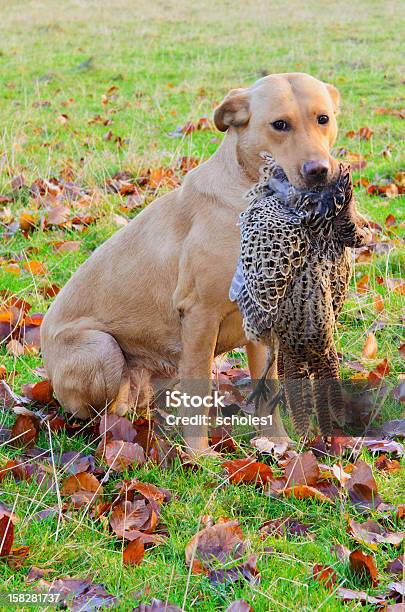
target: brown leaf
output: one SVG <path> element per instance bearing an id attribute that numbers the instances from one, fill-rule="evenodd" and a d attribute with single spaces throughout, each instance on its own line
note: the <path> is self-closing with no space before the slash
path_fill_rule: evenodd
<path id="1" fill-rule="evenodd" d="M 391 115 L 401 119 L 405 119 L 405 110 L 401 109 L 396 109 L 384 107 L 377 107 L 374 112 L 379 115 Z"/>
<path id="2" fill-rule="evenodd" d="M 313 487 L 305 485 L 296 485 L 298 486 L 288 487 L 283 489 L 282 492 L 284 496 L 289 497 L 294 497 L 297 499 L 305 499 L 312 498 L 318 501 L 331 504 L 332 500 L 319 490 Z"/>
<path id="3" fill-rule="evenodd" d="M 211 434 L 211 445 L 216 451 L 221 452 L 233 452 L 236 450 L 237 446 L 235 441 L 232 437 L 229 431 L 224 427 L 217 427 L 212 429 Z"/>
<path id="4" fill-rule="evenodd" d="M 124 441 L 127 442 L 134 442 L 137 433 L 133 423 L 128 418 L 119 416 L 112 414 L 105 413 L 101 418 L 99 428 L 100 435 L 104 437 L 107 436 L 107 439 Z"/>
<path id="5" fill-rule="evenodd" d="M 6 346 L 7 352 L 16 357 L 20 357 L 20 356 L 24 355 L 25 351 L 24 346 L 18 341 L 19 340 L 13 339 L 8 342 Z"/>
<path id="6" fill-rule="evenodd" d="M 380 312 L 384 311 L 384 301 L 381 295 L 378 295 L 374 297 L 374 307 L 376 311 L 376 312 Z"/>
<path id="7" fill-rule="evenodd" d="M 25 261 L 23 265 L 23 267 L 29 274 L 34 275 L 43 275 L 47 273 L 45 266 L 39 261 Z"/>
<path id="8" fill-rule="evenodd" d="M 141 495 L 150 502 L 153 501 L 160 505 L 164 502 L 170 500 L 170 492 L 164 489 L 156 487 L 156 486 L 150 483 L 145 483 L 135 479 L 130 482 L 125 482 L 123 487 L 121 488 L 120 495 L 124 494 L 126 499 L 133 501 L 133 493 L 135 492 Z"/>
<path id="9" fill-rule="evenodd" d="M 313 576 L 316 581 L 324 585 L 325 588 L 331 591 L 336 583 L 338 578 L 335 572 L 332 567 L 320 564 L 315 564 L 313 568 Z"/>
<path id="10" fill-rule="evenodd" d="M 346 487 L 353 505 L 363 508 L 369 509 L 374 507 L 376 508 L 381 502 L 380 496 L 378 495 L 376 483 L 372 473 L 371 467 L 367 463 L 362 460 L 358 460 L 355 464 L 351 475 L 351 479 L 346 483 Z"/>
<path id="11" fill-rule="evenodd" d="M 47 221 L 48 225 L 53 226 L 63 226 L 66 222 L 68 220 L 70 211 L 69 207 L 63 205 L 59 205 L 54 208 L 50 209 L 47 216 Z"/>
<path id="12" fill-rule="evenodd" d="M 397 460 L 392 460 L 388 458 L 385 453 L 377 458 L 376 463 L 375 461 L 375 466 L 379 471 L 383 471 L 395 473 L 396 472 L 401 471 L 402 468 L 400 462 Z"/>
<path id="13" fill-rule="evenodd" d="M 238 483 L 242 482 L 247 483 L 254 483 L 260 485 L 264 484 L 273 478 L 273 474 L 271 468 L 267 465 L 256 461 L 256 459 L 248 458 L 246 459 L 242 459 L 230 460 L 223 463 L 222 466 L 227 472 L 229 476 L 229 481 L 232 483 Z"/>
<path id="14" fill-rule="evenodd" d="M 61 495 L 69 497 L 76 509 L 89 504 L 90 503 L 95 504 L 103 493 L 103 488 L 102 486 L 94 475 L 87 472 L 80 472 L 80 473 L 66 477 L 62 482 Z"/>
<path id="15" fill-rule="evenodd" d="M 377 604 L 381 606 L 385 601 L 383 597 L 375 597 L 366 593 L 365 591 L 359 591 L 353 590 L 348 588 L 338 587 L 335 592 L 336 595 L 345 602 L 358 601 L 363 604 Z"/>
<path id="16" fill-rule="evenodd" d="M 385 571 L 388 573 L 395 574 L 401 576 L 402 576 L 404 569 L 404 557 L 402 556 L 398 556 L 395 560 L 388 562 L 387 566 L 385 567 Z"/>
<path id="17" fill-rule="evenodd" d="M 262 537 L 274 536 L 281 537 L 291 536 L 300 537 L 309 537 L 309 533 L 313 525 L 304 524 L 296 520 L 289 517 L 281 517 L 283 518 L 269 520 L 264 522 L 259 529 L 259 531 Z"/>
<path id="18" fill-rule="evenodd" d="M 351 534 L 359 543 L 367 546 L 374 550 L 378 550 L 378 544 L 389 544 L 397 546 L 402 542 L 405 536 L 405 532 L 390 532 L 382 528 L 376 521 L 368 520 L 361 524 L 349 518 L 349 530 Z"/>
<path id="19" fill-rule="evenodd" d="M 25 184 L 25 180 L 23 175 L 22 174 L 13 178 L 11 182 L 11 187 L 13 192 L 16 192 L 22 188 Z"/>
<path id="20" fill-rule="evenodd" d="M 81 246 L 81 241 L 75 241 L 72 240 L 68 241 L 59 241 L 54 243 L 53 245 L 56 252 L 61 253 L 72 252 L 76 252 L 80 250 Z"/>
<path id="21" fill-rule="evenodd" d="M 359 136 L 360 140 L 370 140 L 373 134 L 374 133 L 372 129 L 367 126 L 365 127 L 359 128 L 357 135 Z"/>
<path id="22" fill-rule="evenodd" d="M 390 371 L 390 367 L 387 359 L 383 359 L 383 360 L 379 362 L 375 368 L 369 373 L 368 378 L 368 382 L 375 384 L 380 384 L 383 378 L 388 375 Z"/>
<path id="23" fill-rule="evenodd" d="M 0 524 L 0 557 L 3 556 L 9 555 L 11 550 L 14 539 L 14 526 L 10 515 L 1 513 Z"/>
<path id="24" fill-rule="evenodd" d="M 128 467 L 132 465 L 142 465 L 146 461 L 144 452 L 142 448 L 139 444 L 118 440 L 113 440 L 106 444 L 102 444 L 95 455 L 102 456 L 105 462 L 114 470 L 118 472 L 124 471 Z"/>
<path id="25" fill-rule="evenodd" d="M 341 544 L 338 544 L 331 547 L 331 552 L 335 554 L 338 558 L 339 560 L 344 561 L 348 561 L 350 556 L 351 552 L 347 547 Z"/>
<path id="26" fill-rule="evenodd" d="M 376 338 L 374 334 L 373 333 L 369 333 L 366 338 L 362 351 L 362 355 L 367 358 L 370 359 L 374 359 L 377 355 L 378 350 L 378 346 Z"/>
<path id="27" fill-rule="evenodd" d="M 365 554 L 360 550 L 356 550 L 351 553 L 349 559 L 349 566 L 352 572 L 360 576 L 362 576 L 371 581 L 373 586 L 377 586 L 378 582 L 377 575 L 377 569 L 374 560 L 373 556 Z"/>
<path id="28" fill-rule="evenodd" d="M 315 485 L 320 477 L 320 472 L 317 460 L 311 451 L 307 452 L 296 456 L 288 463 L 285 470 L 286 486 L 290 487 L 294 485 L 308 485 L 310 486 Z"/>
<path id="29" fill-rule="evenodd" d="M 34 401 L 38 402 L 42 404 L 47 404 L 52 402 L 53 396 L 53 389 L 50 380 L 44 380 L 34 383 L 26 384 L 22 386 L 22 390 L 25 396 L 26 397 Z"/>
<path id="30" fill-rule="evenodd" d="M 28 546 L 21 546 L 16 548 L 12 548 L 7 558 L 7 565 L 12 568 L 16 569 L 20 568 L 26 558 L 29 554 L 30 550 Z"/>
<path id="31" fill-rule="evenodd" d="M 124 501 L 115 506 L 110 518 L 110 525 L 113 530 L 119 537 L 131 540 L 133 539 L 132 531 L 137 530 L 143 530 L 149 525 L 151 517 L 152 509 L 150 505 L 144 500 L 139 500 L 132 502 L 128 501 Z"/>
<path id="32" fill-rule="evenodd" d="M 356 289 L 358 293 L 367 293 L 369 290 L 369 276 L 370 275 L 366 274 L 359 279 L 356 284 Z"/>
<path id="33" fill-rule="evenodd" d="M 386 228 L 391 227 L 397 225 L 397 221 L 395 217 L 390 213 L 386 218 L 384 224 Z"/>
<path id="34" fill-rule="evenodd" d="M 193 573 L 200 573 L 214 564 L 219 561 L 224 564 L 232 560 L 240 559 L 245 551 L 244 537 L 238 521 L 226 521 L 215 525 L 206 527 L 193 536 L 187 545 L 185 551 L 185 558 L 187 566 L 192 563 L 193 569 Z"/>
<path id="35" fill-rule="evenodd" d="M 33 446 L 38 437 L 39 431 L 38 420 L 36 417 L 24 414 L 19 414 L 12 428 L 11 435 L 12 440 L 9 442 L 16 446 Z"/>
<path id="36" fill-rule="evenodd" d="M 60 593 L 60 598 L 57 603 L 65 608 L 69 607 L 74 610 L 94 610 L 111 608 L 115 606 L 117 602 L 116 597 L 107 593 L 102 584 L 95 584 L 89 579 L 79 579 L 67 577 L 55 580 L 51 583 L 44 580 L 40 580 L 39 586 L 51 593 Z"/>
<path id="37" fill-rule="evenodd" d="M 46 298 L 52 298 L 56 296 L 59 293 L 60 289 L 56 284 L 52 284 L 48 285 L 44 285 L 41 287 L 39 289 L 40 294 L 44 296 Z"/>
<path id="38" fill-rule="evenodd" d="M 381 452 L 394 454 L 401 457 L 404 453 L 403 445 L 400 443 L 393 440 L 381 439 L 364 438 L 362 441 L 362 446 L 368 449 L 372 453 L 377 453 Z"/>
<path id="39" fill-rule="evenodd" d="M 130 541 L 126 548 L 123 552 L 123 561 L 124 565 L 140 565 L 143 560 L 145 552 L 144 542 L 143 544 L 139 539 L 135 539 L 137 540 Z"/>
<path id="40" fill-rule="evenodd" d="M 13 460 L 8 460 L 5 465 L 0 471 L 0 482 L 5 478 L 10 475 L 14 477 L 17 482 L 30 479 L 32 475 L 33 471 L 33 466 L 26 463 Z"/>

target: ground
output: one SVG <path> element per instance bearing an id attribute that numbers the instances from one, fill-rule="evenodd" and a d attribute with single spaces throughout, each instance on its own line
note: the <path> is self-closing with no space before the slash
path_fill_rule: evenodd
<path id="1" fill-rule="evenodd" d="M 376 238 L 387 246 L 367 251 L 356 261 L 350 296 L 338 326 L 336 339 L 344 376 L 364 378 L 385 358 L 391 370 L 386 378 L 395 385 L 403 364 L 400 353 L 402 283 L 403 265 L 400 236 L 404 202 L 401 196 L 401 128 L 403 137 L 403 66 L 399 65 L 403 26 L 400 2 L 267 2 L 211 2 L 113 0 L 106 2 L 71 0 L 64 2 L 3 0 L 0 10 L 1 116 L 0 176 L 0 219 L 4 238 L 0 248 L 0 285 L 5 302 L 12 294 L 30 302 L 32 312 L 45 312 L 53 297 L 43 289 L 55 283 L 60 288 L 92 251 L 153 198 L 156 191 L 169 189 L 195 160 L 203 160 L 215 151 L 223 136 L 204 120 L 199 124 L 208 129 L 192 130 L 202 116 L 210 119 L 214 108 L 230 88 L 247 85 L 269 72 L 303 71 L 336 85 L 343 95 L 336 153 L 355 163 L 354 179 L 365 179 L 355 190 L 360 211 L 375 222 Z M 190 609 L 223 611 L 234 600 L 243 597 L 256 610 L 340 610 L 357 604 L 345 604 L 311 577 L 314 563 L 334 565 L 340 584 L 354 588 L 365 586 L 329 550 L 333 542 L 354 546 L 345 529 L 346 512 L 357 518 L 356 511 L 341 501 L 325 506 L 314 501 L 268 497 L 251 485 L 228 484 L 219 459 L 210 459 L 196 472 L 184 469 L 179 461 L 167 470 L 148 463 L 127 473 L 171 490 L 174 498 L 164 507 L 162 518 L 170 533 L 166 543 L 149 549 L 140 567 L 123 567 L 121 546 L 104 521 L 95 521 L 77 510 L 59 524 L 54 516 L 39 522 L 32 519 L 34 512 L 57 503 L 56 492 L 42 493 L 33 482 L 3 479 L 0 501 L 16 508 L 16 543 L 30 546 L 29 560 L 16 569 L 0 563 L 3 590 L 27 590 L 26 573 L 31 565 L 54 570 L 53 576 L 90 576 L 119 598 L 119 609 L 126 610 L 153 597 Z M 260 583 L 212 586 L 205 575 L 190 575 L 184 560 L 184 548 L 199 527 L 202 515 L 239 519 L 252 552 L 259 553 Z M 6 380 L 19 394 L 22 384 L 39 380 L 40 354 L 4 345 L 0 350 Z M 264 547 L 256 531 L 264 520 L 288 515 L 313 524 L 314 539 L 269 538 Z M 397 504 L 404 501 L 403 472 L 383 473 L 372 467 L 383 501 Z M 75 202 L 65 201 L 51 224 L 47 207 L 56 207 L 61 178 L 81 187 Z M 84 437 L 60 432 L 52 434 L 53 451 L 80 450 L 89 443 Z M 112 186 L 110 179 L 121 170 L 133 177 L 146 176 L 139 195 L 127 195 L 122 181 Z M 374 552 L 382 586 L 391 580 L 383 569 L 399 552 L 390 546 Z M 37 199 L 28 188 L 35 180 L 54 178 L 55 192 L 40 183 Z M 0 449 L 0 467 L 22 451 L 3 445 Z M 379 352 L 362 350 L 367 336 L 373 332 Z M 2 411 L 0 425 L 8 426 L 16 416 L 9 410 Z M 48 448 L 52 440 L 42 430 L 37 446 Z M 238 458 L 247 453 L 247 444 L 236 451 Z M 362 456 L 371 464 L 376 460 L 365 450 Z M 59 247 L 74 240 L 79 245 Z M 82 217 L 71 224 L 74 214 Z"/>

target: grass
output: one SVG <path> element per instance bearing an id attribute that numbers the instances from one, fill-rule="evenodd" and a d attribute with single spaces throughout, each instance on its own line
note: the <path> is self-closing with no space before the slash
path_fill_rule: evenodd
<path id="1" fill-rule="evenodd" d="M 82 234 L 69 230 L 35 231 L 25 236 L 18 231 L 0 245 L 0 287 L 30 301 L 33 311 L 45 312 L 51 300 L 42 297 L 38 288 L 43 281 L 61 286 L 98 245 L 117 229 L 113 214 L 121 214 L 122 197 L 104 192 L 105 180 L 121 169 L 138 174 L 141 168 L 167 166 L 186 154 L 203 160 L 215 151 L 222 137 L 218 132 L 202 131 L 175 140 L 167 134 L 177 126 L 207 116 L 230 88 L 247 85 L 268 72 L 303 71 L 336 84 L 343 99 L 338 145 L 366 157 L 368 163 L 361 176 L 374 182 L 394 176 L 401 168 L 401 118 L 375 114 L 376 107 L 401 108 L 403 69 L 399 63 L 402 33 L 400 2 L 361 1 L 357 3 L 279 2 L 246 2 L 240 5 L 223 0 L 214 6 L 206 0 L 193 4 L 180 0 L 155 2 L 115 0 L 108 2 L 69 0 L 65 2 L 4 0 L 0 9 L 0 81 L 1 89 L 0 194 L 10 193 L 12 178 L 23 173 L 27 185 L 39 177 L 49 179 L 69 170 L 75 182 L 97 193 L 97 209 L 104 214 Z M 55 491 L 43 492 L 32 483 L 3 480 L 1 501 L 15 506 L 19 519 L 16 543 L 30 546 L 29 564 L 14 571 L 1 563 L 2 590 L 26 590 L 25 575 L 30 564 L 54 570 L 52 576 L 89 575 L 119 597 L 119 609 L 126 610 L 135 605 L 134 593 L 139 592 L 142 602 L 153 596 L 188 609 L 208 610 L 225 609 L 232 600 L 242 597 L 257 610 L 341 610 L 347 607 L 310 578 L 314 562 L 335 565 L 340 582 L 355 588 L 361 586 L 329 551 L 330 543 L 353 545 L 343 526 L 347 508 L 343 502 L 330 507 L 299 500 L 273 500 L 247 485 L 218 486 L 224 481 L 218 460 L 205 460 L 199 473 L 185 472 L 179 462 L 170 471 L 148 465 L 129 474 L 171 489 L 174 498 L 164 509 L 162 519 L 171 534 L 166 544 L 148 550 L 144 563 L 138 568 L 122 568 L 120 546 L 104 526 L 79 513 L 64 518 L 57 538 L 55 517 L 38 522 L 31 518 L 36 509 L 56 503 Z M 393 249 L 355 267 L 352 289 L 338 328 L 337 345 L 344 358 L 343 371 L 347 377 L 353 374 L 344 362 L 359 359 L 366 335 L 372 323 L 383 320 L 384 328 L 376 332 L 379 359 L 386 357 L 391 365 L 390 378 L 394 383 L 403 366 L 398 350 L 401 331 L 401 296 L 377 282 L 378 277 L 403 277 L 400 227 L 403 199 L 369 196 L 362 187 L 355 190 L 360 210 L 383 227 L 388 213 L 395 216 L 398 227 L 384 231 Z M 205 513 L 217 518 L 226 515 L 240 520 L 253 552 L 264 551 L 256 530 L 263 520 L 289 515 L 314 524 L 314 540 L 272 540 L 265 543 L 275 549 L 260 555 L 261 584 L 212 587 L 205 576 L 188 576 L 183 551 Z M 14 388 L 38 378 L 34 370 L 42 363 L 39 355 L 26 355 L 16 358 L 0 347 L 0 355 L 9 375 L 15 371 Z M 391 475 L 375 472 L 384 502 L 399 503 L 404 491 L 403 473 Z M 22 271 L 18 276 L 5 271 L 9 261 L 16 260 L 20 268 L 26 259 L 43 261 L 48 273 L 41 278 Z M 83 448 L 84 439 L 59 433 L 52 436 L 54 452 Z M 35 210 L 35 203 L 23 188 L 11 206 L 9 216 L 18 219 L 21 210 Z M 389 581 L 382 568 L 399 553 L 389 548 L 375 553 L 383 585 Z M 56 254 L 53 241 L 81 239 L 79 252 Z M 369 142 L 345 137 L 346 131 L 369 125 L 375 132 Z M 369 274 L 368 291 L 360 297 L 354 290 L 356 280 Z M 3 446 L 0 450 L 0 466 L 19 453 Z M 374 300 L 377 293 L 384 298 L 384 311 L 376 314 Z M 113 121 L 110 125 L 88 122 L 98 114 Z M 47 448 L 50 442 L 43 432 L 38 445 Z M 2 423 L 13 421 L 9 414 L 2 414 Z M 113 141 L 118 136 L 124 141 L 122 147 Z M 109 129 L 114 134 L 109 141 L 104 138 Z M 391 156 L 381 155 L 388 146 Z M 1 223 L 10 221 L 4 212 Z"/>

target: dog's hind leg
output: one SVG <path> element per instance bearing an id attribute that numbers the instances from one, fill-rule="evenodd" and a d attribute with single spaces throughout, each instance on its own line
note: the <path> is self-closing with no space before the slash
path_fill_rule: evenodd
<path id="1" fill-rule="evenodd" d="M 45 328 L 42 340 L 44 363 L 54 389 L 55 395 L 65 410 L 80 419 L 85 419 L 110 408 L 118 414 L 124 414 L 128 406 L 129 383 L 128 368 L 123 354 L 116 340 L 108 333 L 93 329 L 79 329 L 72 327 L 67 327 L 50 338 Z"/>

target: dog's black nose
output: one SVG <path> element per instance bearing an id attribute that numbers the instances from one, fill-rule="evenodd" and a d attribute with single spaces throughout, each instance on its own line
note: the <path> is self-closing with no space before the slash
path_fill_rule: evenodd
<path id="1" fill-rule="evenodd" d="M 326 177 L 328 173 L 329 169 L 329 163 L 325 160 L 311 160 L 303 163 L 302 168 L 302 173 L 304 178 L 308 179 L 312 182 L 319 182 L 323 181 Z"/>

